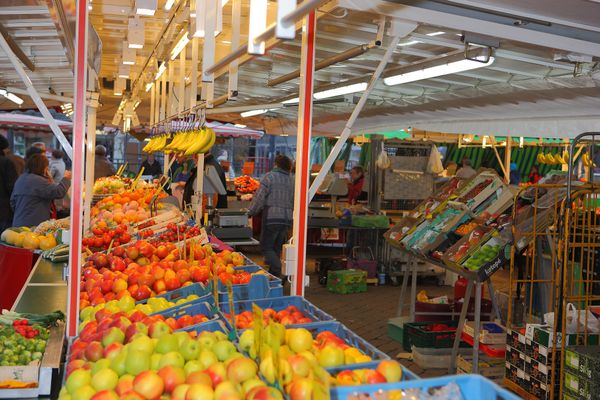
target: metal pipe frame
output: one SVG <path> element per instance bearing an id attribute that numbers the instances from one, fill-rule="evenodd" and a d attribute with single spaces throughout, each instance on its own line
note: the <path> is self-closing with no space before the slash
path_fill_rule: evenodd
<path id="1" fill-rule="evenodd" d="M 348 120 L 341 134 L 310 187 L 308 200 L 311 201 L 326 176 L 329 172 L 334 162 L 341 151 L 343 146 L 349 137 L 353 126 L 364 106 L 369 96 L 386 66 L 391 58 L 396 47 L 400 39 L 399 35 L 394 36 L 385 53 L 372 76 L 366 89 L 362 94 L 360 99 Z"/>
<path id="2" fill-rule="evenodd" d="M 15 54 L 3 35 L 0 35 L 0 46 L 8 57 L 15 70 L 25 85 L 29 95 L 36 105 L 56 137 L 71 160 L 73 160 L 73 150 L 71 145 L 58 125 L 50 113 L 48 109 L 36 90 L 18 58 Z M 84 94 L 84 103 L 85 101 L 85 92 Z"/>
<path id="3" fill-rule="evenodd" d="M 79 319 L 79 303 L 81 262 L 83 227 L 82 221 L 83 213 L 84 169 L 86 105 L 87 61 L 88 29 L 88 0 L 79 0 L 76 6 L 76 27 L 75 66 L 73 130 L 74 156 L 72 166 L 72 184 L 70 234 L 70 244 L 68 284 L 67 319 L 67 336 L 74 338 L 77 334 Z M 91 196 L 91 192 L 86 195 Z"/>
<path id="4" fill-rule="evenodd" d="M 294 23 L 323 4 L 330 0 L 305 0 L 293 11 L 284 17 L 283 17 L 282 22 L 287 23 Z M 247 52 L 248 44 L 247 42 L 242 45 L 206 69 L 205 73 L 211 74 L 226 66 Z M 272 24 L 262 33 L 254 39 L 254 43 L 261 42 L 274 36 L 276 29 L 276 25 Z"/>

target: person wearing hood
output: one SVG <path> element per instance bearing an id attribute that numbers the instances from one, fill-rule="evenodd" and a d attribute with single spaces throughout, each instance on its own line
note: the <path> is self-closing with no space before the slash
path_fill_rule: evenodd
<path id="1" fill-rule="evenodd" d="M 512 163 L 511 162 L 510 167 L 509 181 L 511 185 L 518 185 L 521 181 L 521 175 L 518 169 L 518 167 L 516 163 Z"/>
<path id="2" fill-rule="evenodd" d="M 116 170 L 113 164 L 106 158 L 107 150 L 105 146 L 101 145 L 97 145 L 95 149 L 95 157 L 94 176 L 94 180 L 97 180 L 98 178 L 111 176 L 116 174 Z"/>

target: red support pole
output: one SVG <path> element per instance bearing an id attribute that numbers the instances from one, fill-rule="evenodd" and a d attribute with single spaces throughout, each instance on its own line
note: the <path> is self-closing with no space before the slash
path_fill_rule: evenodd
<path id="1" fill-rule="evenodd" d="M 293 240 L 296 251 L 296 272 L 292 284 L 292 295 L 304 296 L 304 283 L 306 267 L 306 256 L 308 209 L 308 199 L 310 164 L 309 154 L 312 127 L 313 81 L 315 63 L 316 15 L 315 11 L 311 11 L 304 19 L 302 33 L 302 44 L 300 86 L 297 135 L 295 196 L 294 205 Z"/>
<path id="2" fill-rule="evenodd" d="M 72 181 L 69 270 L 68 284 L 67 325 L 67 336 L 72 337 L 77 335 L 79 316 L 79 305 L 81 254 L 82 250 L 84 172 L 85 144 L 86 112 L 87 64 L 87 39 L 88 17 L 88 0 L 78 0 L 76 8 L 76 25 L 75 68 L 74 101 L 73 138 Z M 86 195 L 91 196 L 91 192 Z"/>

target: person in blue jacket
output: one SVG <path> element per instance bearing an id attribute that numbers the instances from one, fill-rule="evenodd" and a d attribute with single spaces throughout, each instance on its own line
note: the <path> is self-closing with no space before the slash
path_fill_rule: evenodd
<path id="1" fill-rule="evenodd" d="M 52 210 L 54 199 L 61 199 L 66 195 L 71 183 L 71 172 L 66 170 L 63 177 L 58 183 L 53 183 L 48 170 L 49 162 L 47 158 L 44 154 L 35 154 L 27 159 L 25 171 L 16 181 L 10 200 L 14 213 L 12 226 L 20 227 L 25 226 L 31 227 L 36 226 L 42 222 L 50 219 L 53 215 Z"/>

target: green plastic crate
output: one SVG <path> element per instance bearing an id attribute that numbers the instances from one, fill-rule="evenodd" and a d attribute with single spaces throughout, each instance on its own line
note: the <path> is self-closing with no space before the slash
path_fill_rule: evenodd
<path id="1" fill-rule="evenodd" d="M 435 322 L 417 322 L 404 324 L 403 341 L 403 347 L 406 351 L 410 351 L 412 345 L 419 348 L 431 348 L 435 349 L 452 347 L 454 343 L 455 331 L 427 331 L 425 327 L 436 324 L 444 324 L 453 327 L 457 327 L 459 321 L 437 321 Z M 461 341 L 460 346 L 463 347 L 469 347 L 465 342 Z"/>
<path id="2" fill-rule="evenodd" d="M 387 324 L 388 330 L 388 336 L 392 339 L 402 344 L 403 340 L 404 332 L 404 324 L 409 322 L 411 318 L 408 316 L 403 317 L 397 317 L 389 319 Z"/>
<path id="3" fill-rule="evenodd" d="M 367 291 L 367 275 L 366 271 L 350 269 L 346 270 L 329 271 L 327 281 L 327 289 L 332 292 L 341 294 L 358 293 Z"/>

